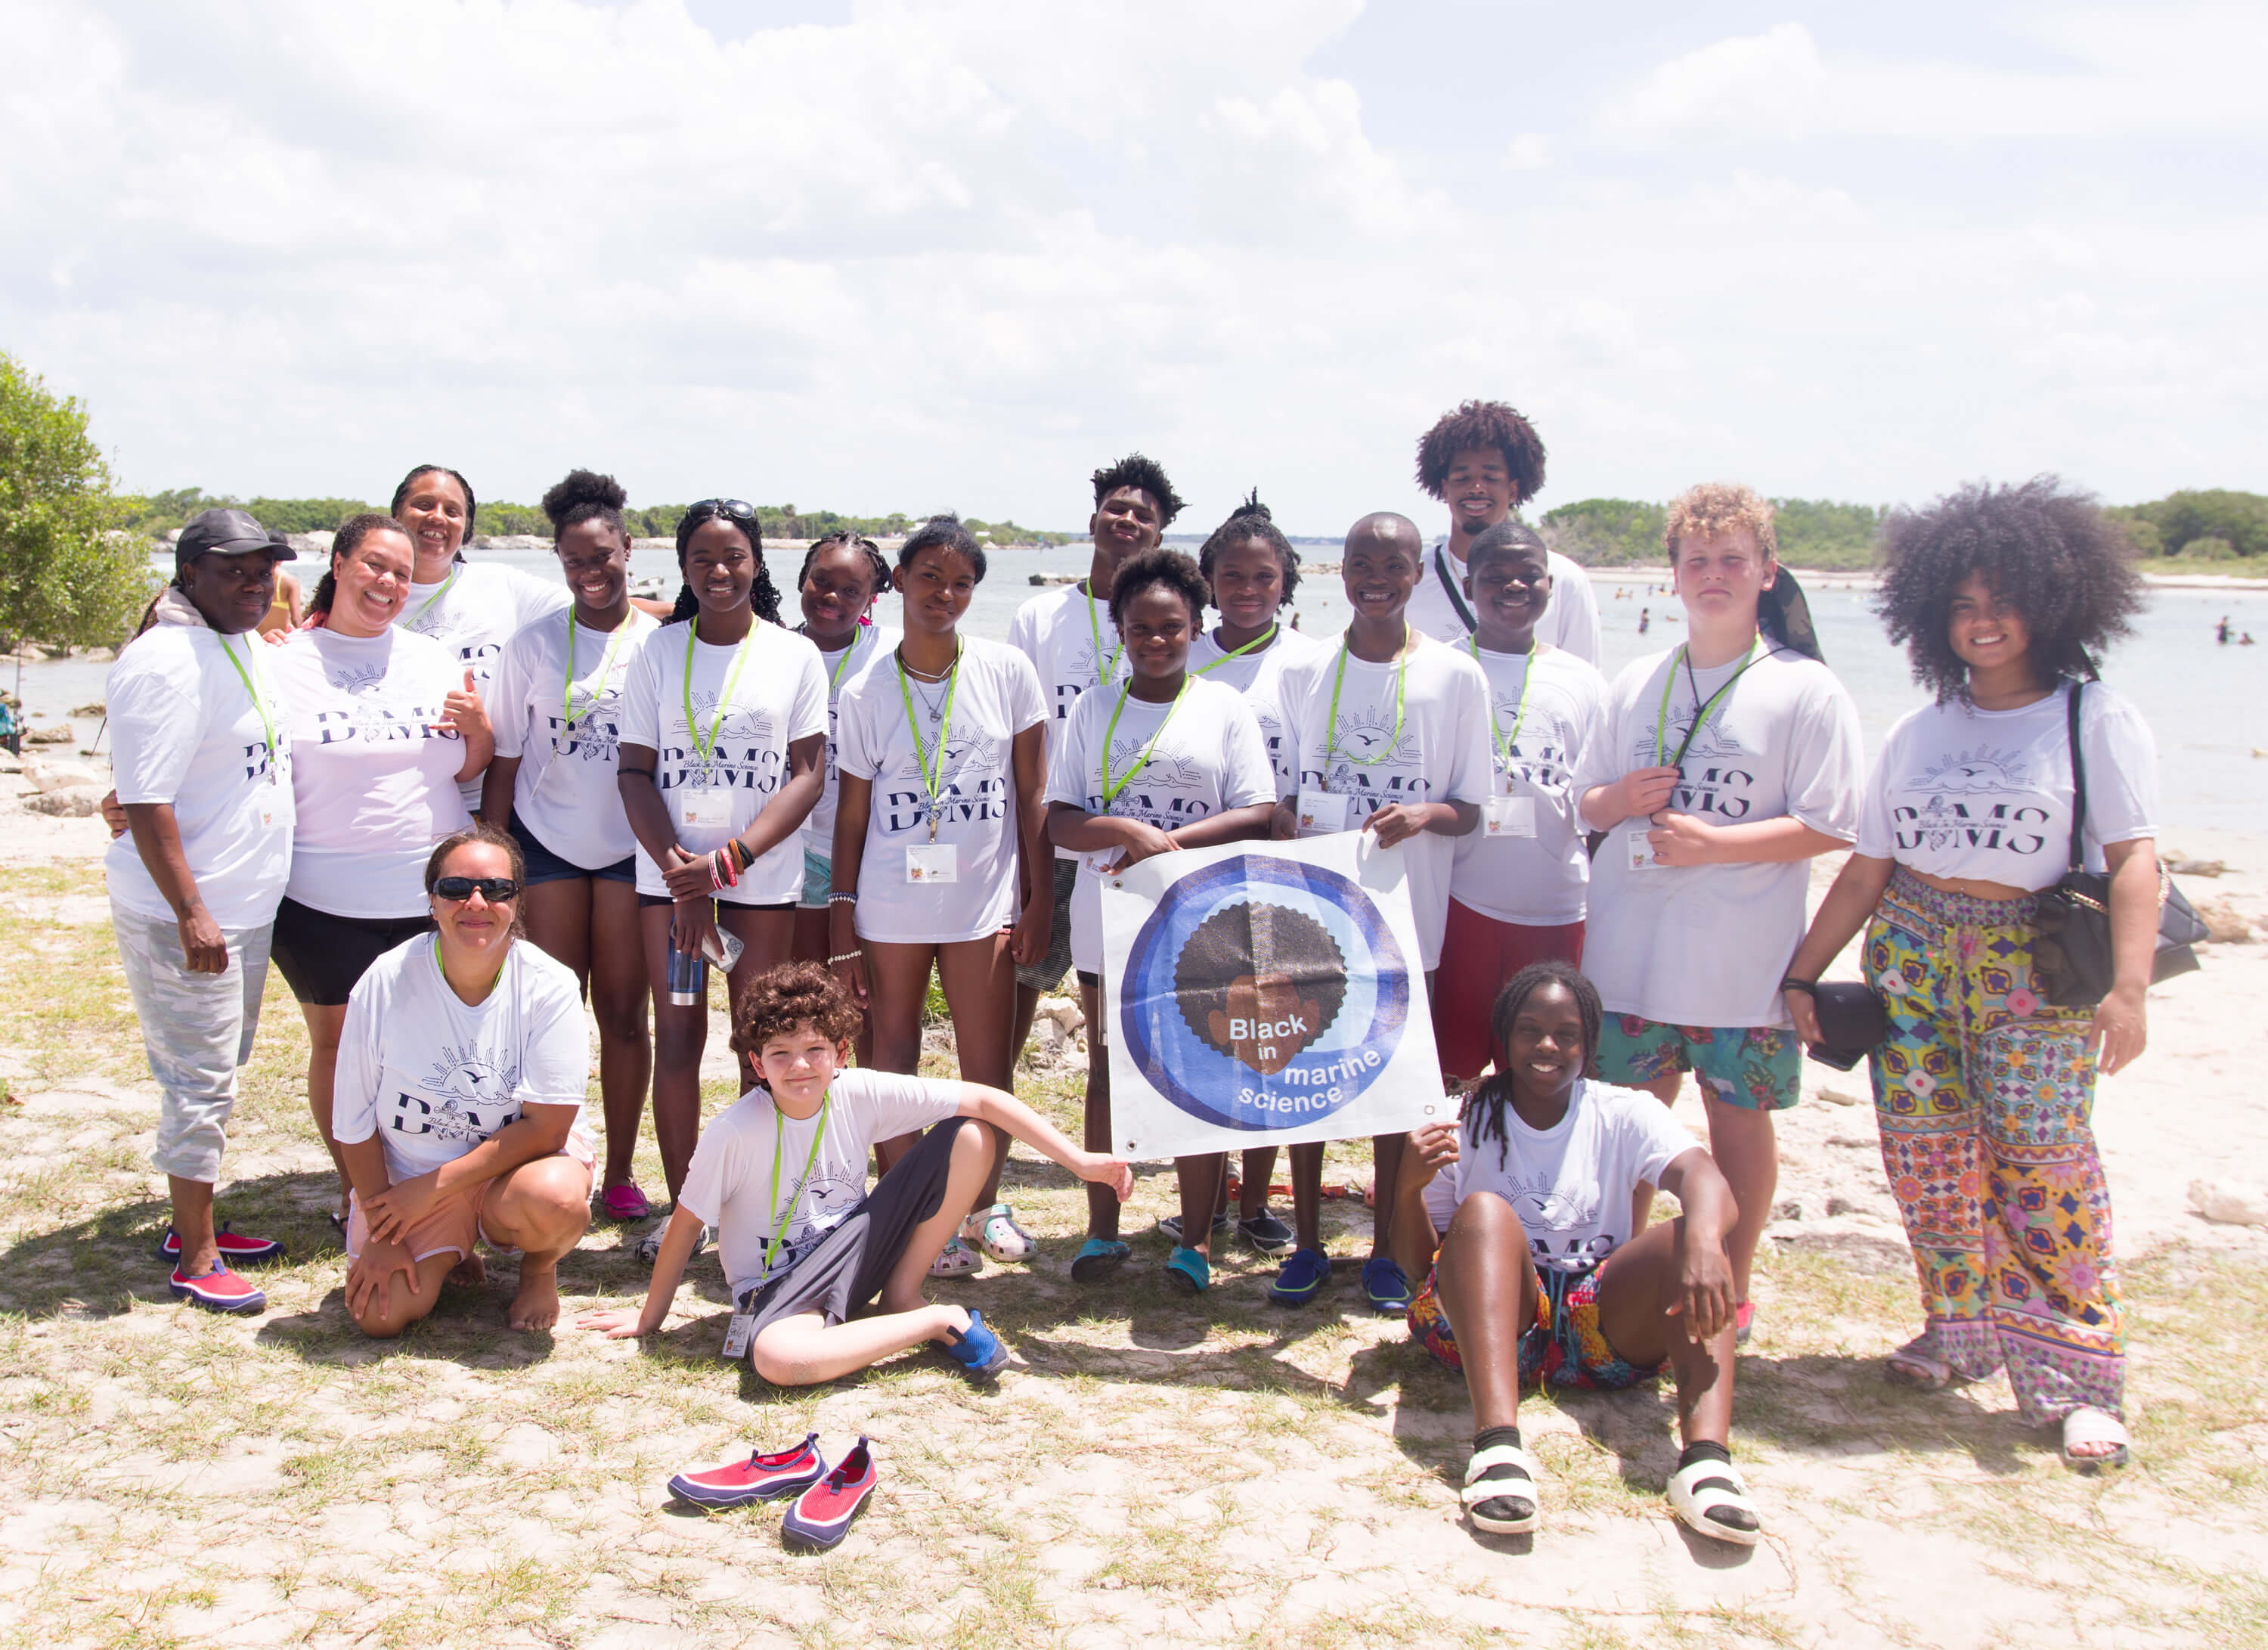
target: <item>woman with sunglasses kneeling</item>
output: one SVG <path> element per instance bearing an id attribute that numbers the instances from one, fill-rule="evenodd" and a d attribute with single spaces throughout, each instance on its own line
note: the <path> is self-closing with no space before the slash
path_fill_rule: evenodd
<path id="1" fill-rule="evenodd" d="M 578 1126 L 589 1064 L 580 999 L 573 972 L 532 945 L 518 944 L 523 866 L 516 843 L 492 826 L 477 825 L 446 838 L 431 855 L 424 875 L 435 929 L 380 956 L 353 990 L 338 1053 L 332 1130 L 354 1189 L 347 1234 L 349 1312 L 365 1334 L 389 1338 L 432 1312 L 441 1283 L 460 1263 L 475 1261 L 475 1239 L 521 1256 L 519 1286 L 506 1318 L 512 1330 L 549 1330 L 559 1316 L 555 1267 L 586 1230 L 593 1155 Z"/>

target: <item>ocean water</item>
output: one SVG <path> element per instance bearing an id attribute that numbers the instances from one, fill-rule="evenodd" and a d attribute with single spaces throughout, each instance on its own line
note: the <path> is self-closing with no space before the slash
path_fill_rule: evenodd
<path id="1" fill-rule="evenodd" d="M 2157 589 L 2131 637 L 2104 660 L 2103 678 L 2139 706 L 2159 740 L 2164 818 L 2168 827 L 2257 831 L 2268 819 L 2268 586 L 2257 590 Z M 1926 700 L 1911 679 L 1904 652 L 1887 643 L 1864 589 L 1829 587 L 1815 578 L 1806 592 L 1828 661 L 1852 691 L 1871 754 L 1899 716 Z M 1604 570 L 1594 573 L 1604 631 L 1602 667 L 1608 672 L 1682 640 L 1682 611 L 1674 596 L 1653 593 L 1661 575 Z M 1081 574 L 1087 568 L 1091 547 L 1074 543 L 1057 549 L 996 551 L 965 622 L 971 634 L 1002 639 L 1016 608 L 1036 593 L 1031 575 Z M 103 697 L 105 664 L 66 660 L 23 667 L 23 697 L 33 720 L 46 722 Z M 1301 585 L 1292 607 L 1303 631 L 1322 636 L 1344 626 L 1348 614 L 1336 574 L 1314 574 Z M 767 559 L 791 623 L 797 618 L 792 590 L 801 554 L 772 550 Z M 556 561 L 541 550 L 473 551 L 474 555 L 556 578 Z M 676 588 L 674 562 L 666 548 L 637 550 L 632 573 Z M 2257 646 L 2216 644 L 2213 627 L 2223 614 L 2261 639 Z M 99 723 L 83 718 L 77 724 L 81 746 L 94 738 Z M 885 596 L 878 612 L 884 622 L 895 623 L 895 596 Z M 1641 609 L 1650 609 L 1653 623 L 1646 636 L 1637 632 Z M 1336 559 L 1335 551 L 1320 548 L 1303 552 L 1316 559 Z"/>

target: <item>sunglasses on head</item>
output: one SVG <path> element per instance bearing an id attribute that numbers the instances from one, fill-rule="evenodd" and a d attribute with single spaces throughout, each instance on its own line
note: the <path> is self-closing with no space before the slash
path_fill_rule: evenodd
<path id="1" fill-rule="evenodd" d="M 437 880 L 433 890 L 437 896 L 453 902 L 463 902 L 477 890 L 487 903 L 495 904 L 515 900 L 520 892 L 520 884 L 508 878 L 475 878 L 461 876 L 446 876 Z"/>
<path id="2" fill-rule="evenodd" d="M 755 508 L 745 500 L 711 497 L 696 502 L 687 509 L 687 519 L 696 520 L 721 516 L 746 525 L 756 522 Z"/>

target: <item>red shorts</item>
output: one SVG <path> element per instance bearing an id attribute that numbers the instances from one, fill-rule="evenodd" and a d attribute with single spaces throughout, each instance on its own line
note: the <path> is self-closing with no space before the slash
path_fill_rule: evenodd
<path id="1" fill-rule="evenodd" d="M 1442 1072 L 1454 1079 L 1470 1079 L 1481 1076 L 1492 1062 L 1490 1021 L 1495 1000 L 1504 983 L 1523 967 L 1538 961 L 1558 960 L 1580 968 L 1584 943 L 1584 923 L 1544 927 L 1506 923 L 1478 914 L 1452 898 L 1449 902 L 1440 965 L 1433 981 L 1432 1021 Z"/>

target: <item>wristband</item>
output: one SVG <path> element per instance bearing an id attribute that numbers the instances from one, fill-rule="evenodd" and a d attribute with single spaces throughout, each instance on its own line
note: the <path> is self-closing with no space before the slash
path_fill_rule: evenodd
<path id="1" fill-rule="evenodd" d="M 726 843 L 726 851 L 737 860 L 737 870 L 745 871 L 752 865 L 755 856 L 750 851 L 740 839 L 735 837 Z"/>
<path id="2" fill-rule="evenodd" d="M 830 906 L 839 903 L 857 903 L 858 896 L 856 891 L 831 890 L 828 895 L 828 902 Z"/>
<path id="3" fill-rule="evenodd" d="M 1780 983 L 1780 990 L 1784 993 L 1789 991 L 1797 991 L 1810 996 L 1816 996 L 1816 983 L 1786 975 Z"/>

